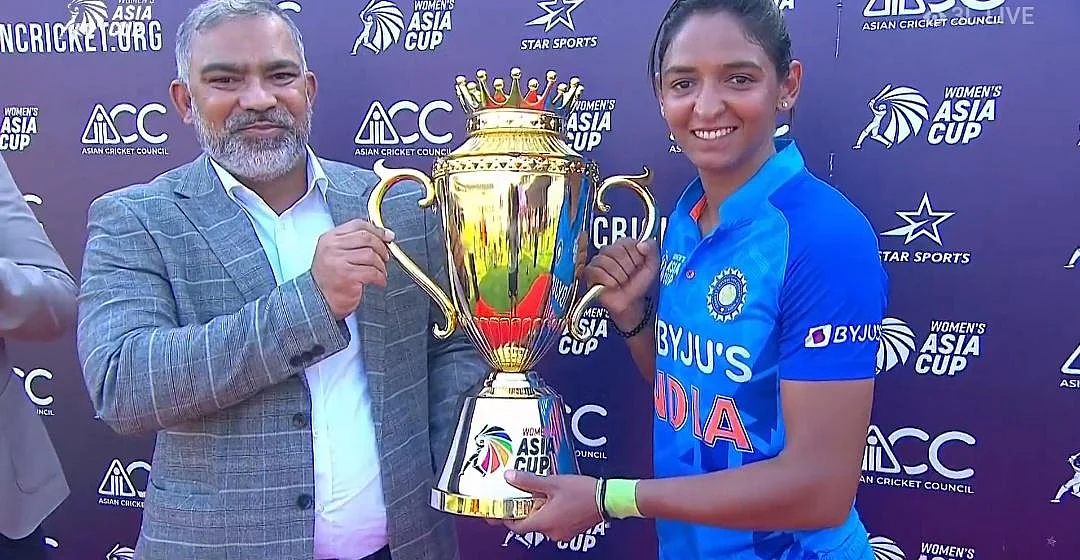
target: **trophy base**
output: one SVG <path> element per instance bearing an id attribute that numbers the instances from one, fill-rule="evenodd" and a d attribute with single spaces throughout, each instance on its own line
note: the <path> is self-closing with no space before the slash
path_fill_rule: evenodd
<path id="1" fill-rule="evenodd" d="M 534 501 L 530 493 L 514 487 L 505 481 L 504 476 L 507 470 L 521 470 L 540 476 L 580 474 L 563 399 L 543 382 L 534 371 L 521 373 L 495 372 L 489 375 L 483 387 L 466 397 L 447 459 L 435 486 L 431 491 L 430 506 L 440 511 L 463 516 L 508 520 L 526 518 L 532 510 Z"/>
<path id="2" fill-rule="evenodd" d="M 465 516 L 491 519 L 508 520 L 524 519 L 532 511 L 534 499 L 530 498 L 491 498 L 454 494 L 434 488 L 431 491 L 431 507 L 446 513 Z"/>

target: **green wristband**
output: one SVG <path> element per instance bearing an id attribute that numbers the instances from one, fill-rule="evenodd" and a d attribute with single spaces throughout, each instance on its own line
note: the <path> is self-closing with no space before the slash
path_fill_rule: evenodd
<path id="1" fill-rule="evenodd" d="M 638 509 L 636 501 L 636 487 L 639 480 L 633 479 L 608 479 L 604 501 L 604 507 L 610 516 L 619 519 L 630 517 L 642 517 Z"/>

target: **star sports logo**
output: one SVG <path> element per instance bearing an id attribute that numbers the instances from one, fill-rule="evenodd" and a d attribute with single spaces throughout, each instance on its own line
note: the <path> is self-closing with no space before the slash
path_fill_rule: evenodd
<path id="1" fill-rule="evenodd" d="M 526 25 L 533 26 L 543 25 L 546 33 L 560 23 L 570 30 L 575 31 L 574 22 L 572 16 L 572 12 L 580 6 L 585 0 L 549 0 L 538 2 L 537 6 L 545 10 L 545 14 L 526 23 Z"/>
<path id="2" fill-rule="evenodd" d="M 955 211 L 935 210 L 928 192 L 924 192 L 916 208 L 912 210 L 894 212 L 904 223 L 879 234 L 885 238 L 902 238 L 904 249 L 898 250 L 883 248 L 879 251 L 883 262 L 923 263 L 942 264 L 969 264 L 971 260 L 971 253 L 962 251 L 924 250 L 908 250 L 908 246 L 920 247 L 930 244 L 941 249 L 944 245 L 939 227 L 955 215 Z M 920 237 L 929 240 L 919 243 Z"/>
<path id="3" fill-rule="evenodd" d="M 571 50 L 596 47 L 599 39 L 594 35 L 577 36 L 571 35 L 567 36 L 565 31 L 555 29 L 560 26 L 571 32 L 577 32 L 573 14 L 586 0 L 543 0 L 536 3 L 543 13 L 524 23 L 529 27 L 543 27 L 544 36 L 525 38 L 520 41 L 520 50 L 526 51 L 541 50 Z"/>
<path id="4" fill-rule="evenodd" d="M 915 211 L 896 211 L 896 215 L 903 219 L 907 224 L 884 232 L 880 235 L 904 237 L 906 245 L 922 236 L 926 237 L 941 247 L 942 242 L 938 226 L 953 216 L 956 212 L 946 211 L 935 211 L 931 204 L 928 193 L 924 192 L 921 202 Z"/>

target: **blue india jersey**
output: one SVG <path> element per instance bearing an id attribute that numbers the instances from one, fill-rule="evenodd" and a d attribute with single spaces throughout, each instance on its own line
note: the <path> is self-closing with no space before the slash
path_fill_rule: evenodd
<path id="1" fill-rule="evenodd" d="M 669 220 L 662 248 L 656 338 L 657 351 L 654 396 L 654 465 L 656 478 L 685 476 L 736 468 L 777 456 L 785 446 L 785 428 L 780 398 L 781 380 L 818 381 L 866 379 L 875 377 L 880 326 L 886 308 L 888 280 L 880 260 L 875 232 L 863 214 L 839 192 L 811 174 L 793 140 L 779 139 L 776 152 L 750 180 L 722 203 L 718 227 L 703 238 L 696 220 L 705 196 L 698 178 L 682 193 Z M 743 531 L 656 520 L 661 560 L 790 560 L 871 558 L 866 531 L 853 505 L 846 522 L 839 527 L 809 531 Z"/>

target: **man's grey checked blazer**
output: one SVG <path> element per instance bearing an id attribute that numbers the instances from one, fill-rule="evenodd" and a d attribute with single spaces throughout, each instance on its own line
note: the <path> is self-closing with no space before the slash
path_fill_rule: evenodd
<path id="1" fill-rule="evenodd" d="M 14 373 L 5 349 L 5 340 L 43 341 L 56 339 L 68 333 L 74 325 L 76 310 L 76 284 L 68 269 L 19 191 L 4 161 L 0 157 L 0 534 L 12 539 L 21 539 L 33 531 L 69 494 L 69 486 L 44 424 L 24 390 L 23 383 Z"/>
<path id="2" fill-rule="evenodd" d="M 136 556 L 141 560 L 310 560 L 313 554 L 314 484 L 310 403 L 302 369 L 346 347 L 348 332 L 343 322 L 334 320 L 309 271 L 279 287 L 247 215 L 226 193 L 204 155 L 151 181 L 102 195 L 91 204 L 79 302 L 78 350 L 91 400 L 99 416 L 121 435 L 158 431 Z M 366 286 L 357 316 L 371 396 L 394 560 L 444 560 L 458 557 L 453 518 L 429 508 L 429 490 L 455 430 L 461 395 L 484 377 L 487 367 L 460 330 L 444 342 L 433 338 L 432 325 L 446 320 L 427 295 L 393 260 L 388 265 L 388 288 Z M 440 216 L 417 206 L 422 190 L 412 182 L 395 186 L 387 195 L 382 211 L 402 250 L 446 289 L 448 270 Z M 378 181 L 373 172 L 319 158 L 330 180 L 326 196 L 336 225 L 355 218 L 367 219 L 367 197 Z"/>

